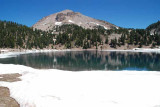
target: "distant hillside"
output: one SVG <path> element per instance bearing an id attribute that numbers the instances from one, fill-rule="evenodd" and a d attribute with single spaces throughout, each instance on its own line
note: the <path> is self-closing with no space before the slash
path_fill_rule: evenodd
<path id="1" fill-rule="evenodd" d="M 150 25 L 146 28 L 149 32 L 150 30 L 151 35 L 157 34 L 160 35 L 160 21 L 157 22 Z"/>
<path id="2" fill-rule="evenodd" d="M 94 29 L 100 26 L 104 28 L 105 29 L 118 29 L 119 27 L 112 24 L 108 22 L 100 20 L 95 19 L 84 15 L 78 12 L 75 12 L 71 10 L 66 10 L 59 12 L 45 17 L 37 22 L 37 23 L 33 25 L 33 28 L 39 29 L 45 31 L 53 30 L 56 26 L 60 26 L 66 24 L 74 24 L 82 27 L 86 29 L 88 28 L 89 29 Z"/>

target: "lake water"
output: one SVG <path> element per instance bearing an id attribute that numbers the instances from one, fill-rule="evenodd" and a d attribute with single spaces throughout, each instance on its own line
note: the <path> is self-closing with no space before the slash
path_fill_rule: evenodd
<path id="1" fill-rule="evenodd" d="M 38 69 L 57 69 L 66 70 L 77 71 L 96 70 L 105 70 L 103 71 L 110 70 L 118 71 L 125 70 L 133 70 L 144 71 L 142 70 L 149 71 L 160 71 L 160 54 L 156 53 L 150 53 L 130 52 L 115 52 L 95 51 L 69 51 L 63 52 L 65 51 L 61 52 L 57 52 L 39 53 L 35 53 L 18 55 L 17 57 L 6 58 L 4 59 L 0 59 L 0 63 L 7 64 L 18 64 L 27 66 L 32 67 Z"/>

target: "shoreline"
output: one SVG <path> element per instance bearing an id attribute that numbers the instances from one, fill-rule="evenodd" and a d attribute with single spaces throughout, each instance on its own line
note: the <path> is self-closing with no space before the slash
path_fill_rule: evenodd
<path id="1" fill-rule="evenodd" d="M 148 51 L 151 50 L 160 51 L 160 48 L 140 48 L 126 49 L 113 49 L 115 48 L 111 49 L 91 49 L 93 48 L 85 49 L 74 48 L 68 49 L 45 49 L 47 48 L 41 49 L 19 49 L 5 48 L 0 48 L 0 52 L 2 53 L 13 52 L 29 52 L 34 51 L 32 52 L 36 52 L 40 51 L 38 52 L 45 51 L 86 51 L 84 50 L 91 51 L 89 50 L 93 51 L 91 50 L 98 51 L 135 51 L 148 50 Z"/>
<path id="2" fill-rule="evenodd" d="M 6 48 L 2 49 L 0 47 L 0 54 L 11 52 L 43 52 L 58 51 L 160 51 L 160 48 L 140 48 L 126 49 L 101 49 L 103 50 L 99 49 L 76 49 L 78 48 L 74 49 L 76 48 L 70 49 L 29 49 L 31 50 L 27 49 L 10 49 Z"/>
<path id="3" fill-rule="evenodd" d="M 43 49 L 37 50 L 39 49 L 26 50 L 10 49 L 0 49 L 0 58 L 3 58 L 14 57 L 21 54 L 37 53 L 50 52 L 59 52 L 74 51 L 97 51 L 101 52 L 99 51 L 106 52 L 148 52 L 146 53 L 150 52 L 148 53 L 153 52 L 160 53 L 160 49 L 158 48 L 153 49 L 149 48 L 133 48 L 135 49 L 122 50 L 118 49 L 108 50 L 104 50 L 88 49 L 58 49 L 60 50 L 54 49 Z"/>

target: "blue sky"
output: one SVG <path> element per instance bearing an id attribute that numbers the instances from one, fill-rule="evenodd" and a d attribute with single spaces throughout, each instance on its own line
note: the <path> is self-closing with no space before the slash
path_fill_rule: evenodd
<path id="1" fill-rule="evenodd" d="M 150 24 L 156 22 L 160 19 L 160 0 L 0 0 L 0 20 L 14 21 L 24 25 L 31 26 L 37 22 L 39 20 L 44 17 L 49 15 L 63 10 L 68 9 L 75 11 L 94 18 L 104 20 L 114 24 L 121 27 L 130 28 L 145 28 Z"/>

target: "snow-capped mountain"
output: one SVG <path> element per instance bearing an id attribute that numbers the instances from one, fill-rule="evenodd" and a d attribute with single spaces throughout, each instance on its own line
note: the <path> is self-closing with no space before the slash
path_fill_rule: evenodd
<path id="1" fill-rule="evenodd" d="M 50 15 L 45 17 L 37 22 L 37 23 L 32 26 L 35 30 L 35 28 L 38 29 L 45 31 L 51 30 L 56 26 L 60 26 L 64 24 L 75 24 L 84 28 L 94 29 L 95 28 L 99 26 L 103 27 L 105 29 L 109 29 L 116 28 L 116 29 L 120 28 L 108 22 L 100 20 L 95 19 L 84 15 L 78 12 L 75 12 L 71 10 L 65 10 L 54 14 L 52 14 Z"/>

